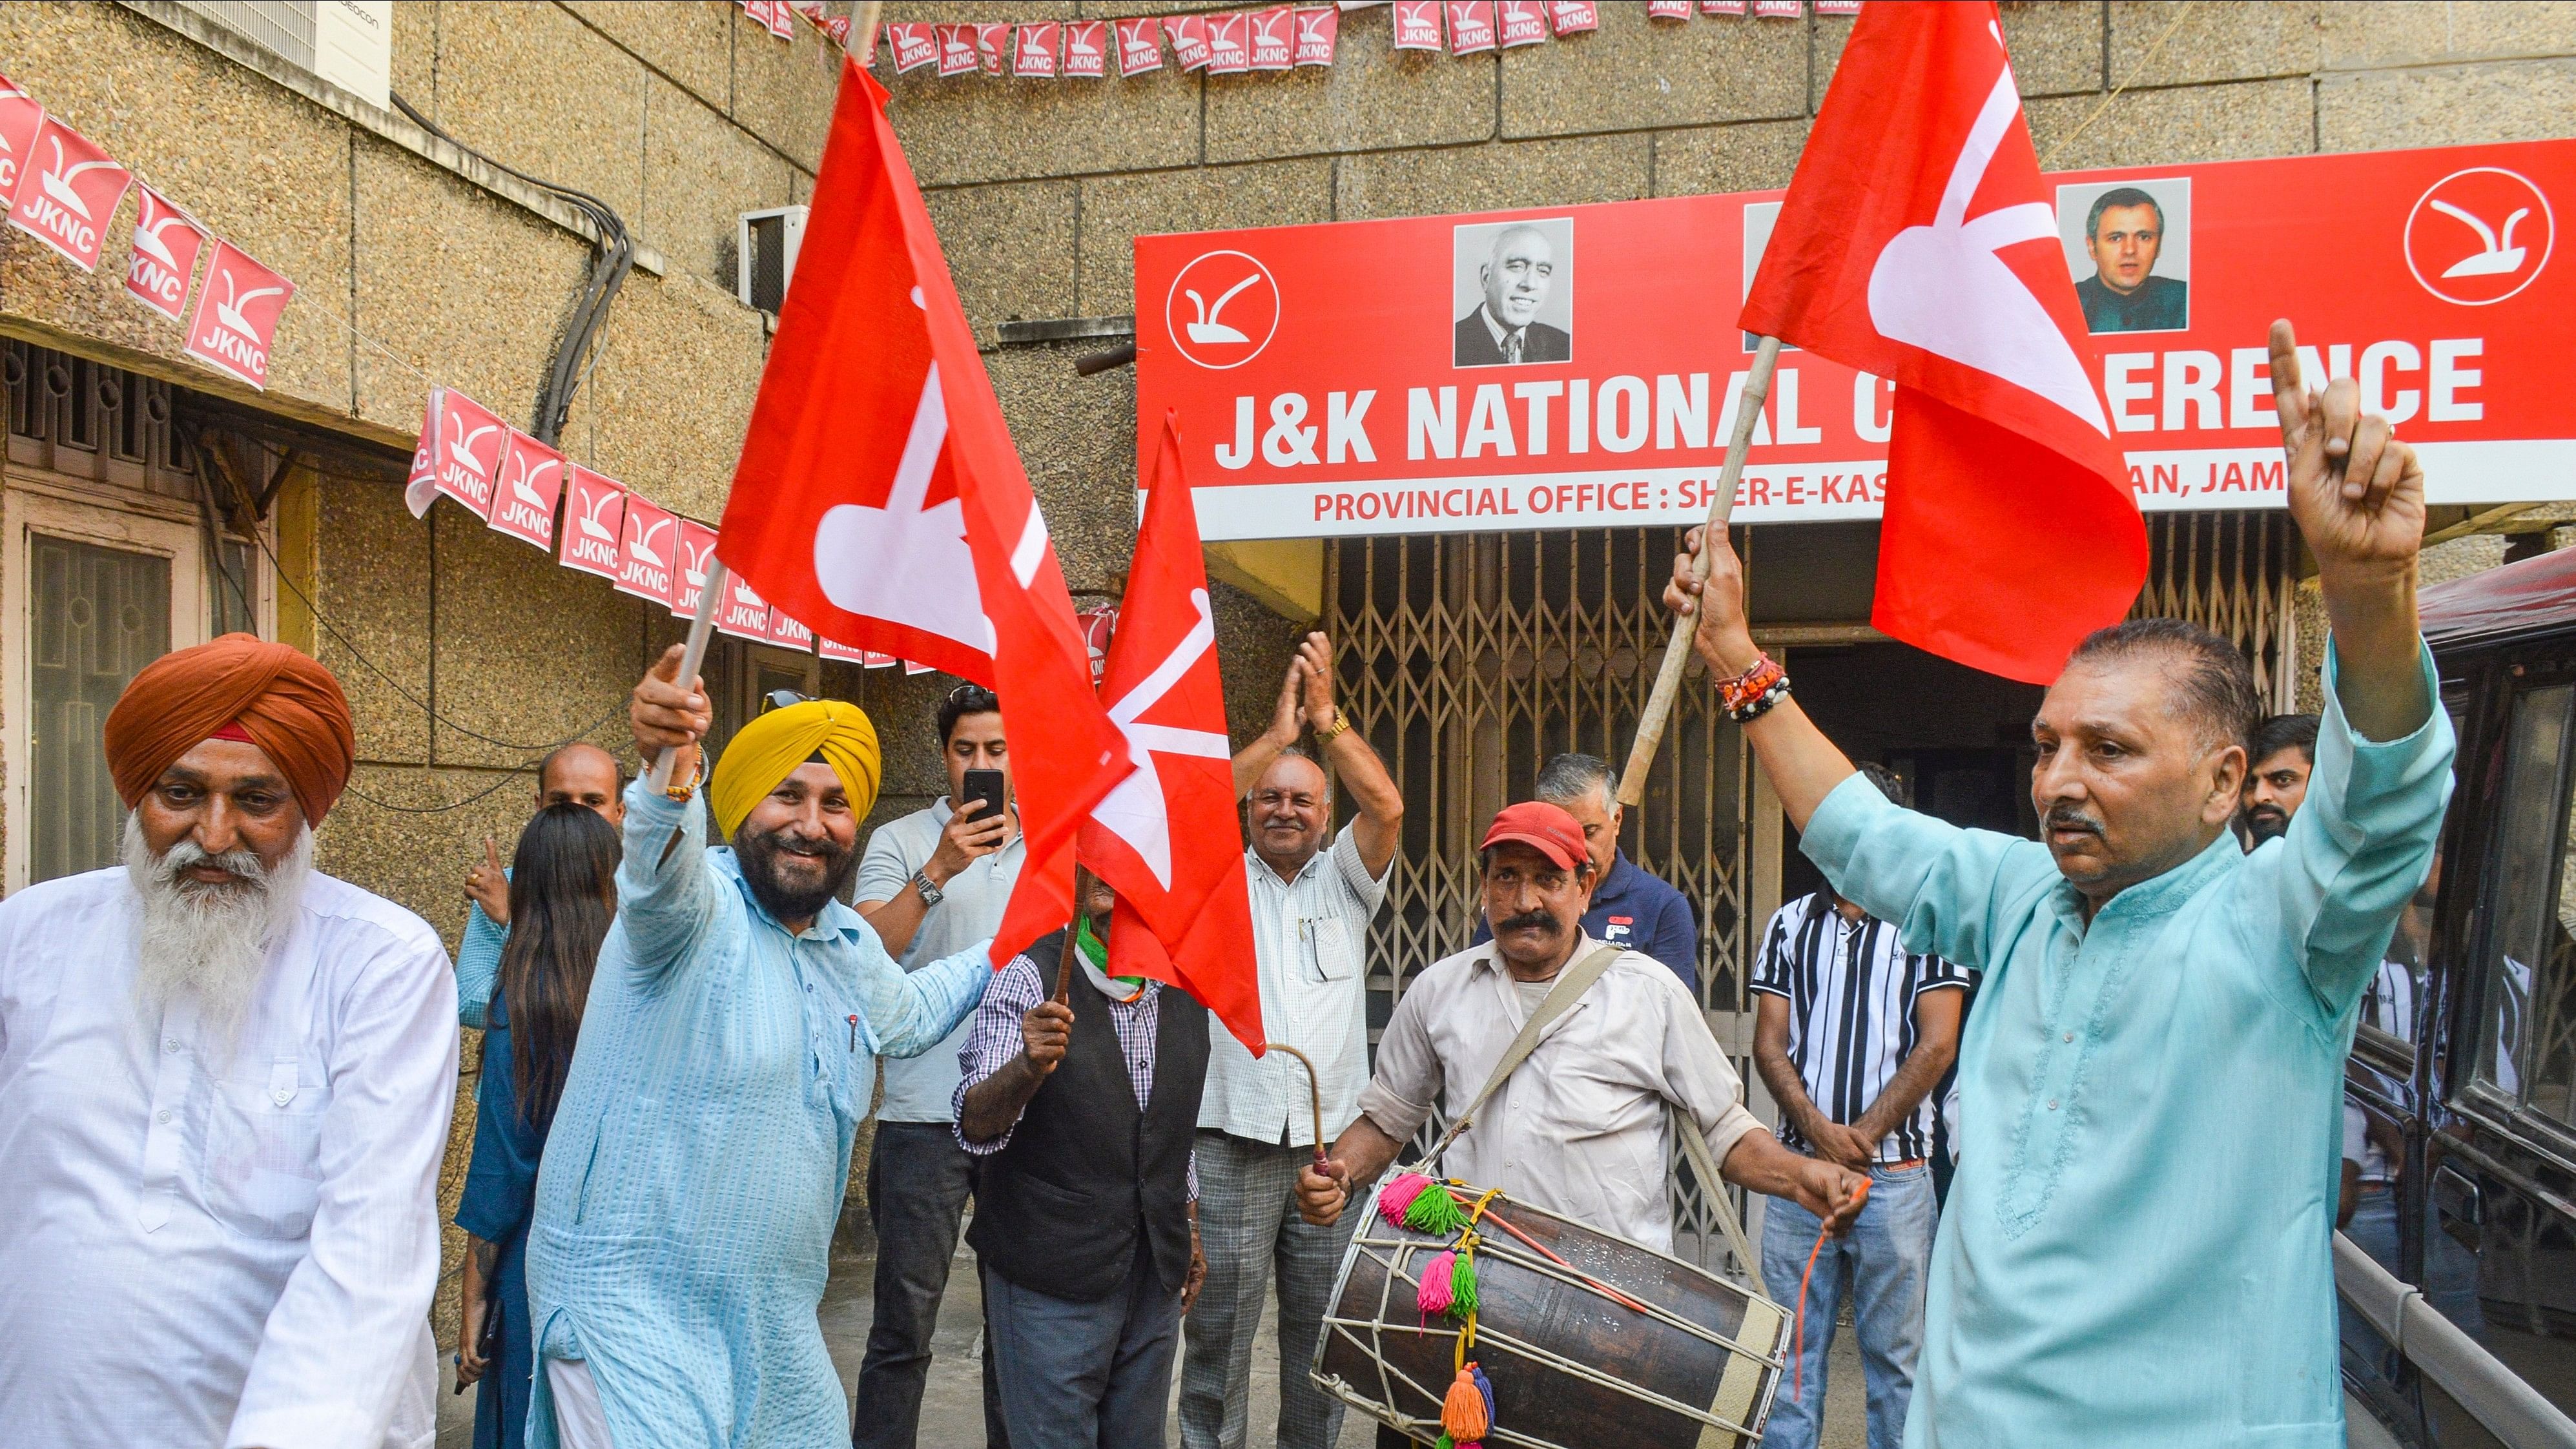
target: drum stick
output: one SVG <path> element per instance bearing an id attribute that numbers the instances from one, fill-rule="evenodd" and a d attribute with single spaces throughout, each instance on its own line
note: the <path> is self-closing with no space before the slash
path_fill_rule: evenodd
<path id="1" fill-rule="evenodd" d="M 711 560 L 708 565 L 696 612 L 692 618 L 677 681 L 683 689 L 692 688 L 700 673 L 710 636 L 718 599 L 727 584 L 728 572 L 722 560 Z M 665 749 L 659 752 L 648 773 L 648 788 L 657 793 L 667 792 L 678 753 L 678 749 Z"/>
<path id="2" fill-rule="evenodd" d="M 1288 1054 L 1303 1065 L 1309 1080 L 1310 1102 L 1315 1140 L 1314 1145 L 1314 1161 L 1319 1171 L 1328 1164 L 1329 1158 L 1321 1124 L 1319 1075 L 1312 1060 L 1299 1049 L 1281 1042 L 1264 1042 L 1264 1051 L 1277 1050 Z"/>
<path id="3" fill-rule="evenodd" d="M 1754 429 L 1761 417 L 1781 346 L 1777 338 L 1763 337 L 1738 395 L 1733 433 L 1710 507 L 1700 549 L 1693 556 L 1694 579 L 1704 585 L 1710 573 L 1710 540 L 1726 527 Z M 1616 795 L 1621 804 L 1632 808 L 1641 804 L 1645 785 L 1677 695 L 1699 616 L 1695 613 L 1677 617 L 1649 699 L 1640 720 Z"/>

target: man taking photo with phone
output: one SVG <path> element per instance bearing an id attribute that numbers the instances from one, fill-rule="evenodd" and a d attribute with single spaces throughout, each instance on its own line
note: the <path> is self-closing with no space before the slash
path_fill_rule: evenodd
<path id="1" fill-rule="evenodd" d="M 951 1105 L 960 1076 L 959 1054 L 972 1020 L 939 1046 L 914 1058 L 887 1061 L 883 1102 L 868 1167 L 869 1210 L 878 1241 L 873 1320 L 857 1386 L 852 1443 L 859 1448 L 914 1446 L 936 1323 L 970 1190 L 971 1159 L 955 1140 Z M 968 682 L 951 690 L 936 714 L 948 792 L 927 807 L 879 826 L 868 843 L 856 880 L 856 908 L 908 973 L 994 935 L 1022 865 L 1023 847 L 1009 791 L 1009 755 L 997 696 Z M 987 1444 L 1005 1445 L 989 1352 L 983 1369 Z"/>

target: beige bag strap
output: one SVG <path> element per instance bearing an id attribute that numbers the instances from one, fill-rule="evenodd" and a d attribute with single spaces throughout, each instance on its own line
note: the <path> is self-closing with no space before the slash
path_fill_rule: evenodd
<path id="1" fill-rule="evenodd" d="M 1758 1258 L 1752 1253 L 1743 1227 L 1705 1135 L 1689 1112 L 1674 1106 L 1669 1110 L 1684 1150 L 1703 1189 L 1708 1196 L 1731 1251 L 1742 1266 L 1756 1294 L 1770 1299 Z"/>
<path id="2" fill-rule="evenodd" d="M 1449 1126 L 1422 1161 L 1426 1164 L 1437 1164 L 1448 1145 L 1474 1123 L 1475 1118 L 1508 1077 L 1531 1055 L 1545 1029 L 1574 1005 L 1626 948 L 1605 944 L 1561 973 L 1556 984 L 1531 1014 L 1497 1062 L 1491 1075 L 1463 1113 Z"/>

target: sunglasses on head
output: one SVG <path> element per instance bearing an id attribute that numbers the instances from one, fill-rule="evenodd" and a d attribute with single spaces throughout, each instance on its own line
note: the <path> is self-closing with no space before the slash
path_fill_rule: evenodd
<path id="1" fill-rule="evenodd" d="M 764 714 L 772 710 L 788 708 L 801 703 L 812 702 L 811 698 L 791 689 L 782 688 L 769 691 L 763 696 L 760 712 Z"/>

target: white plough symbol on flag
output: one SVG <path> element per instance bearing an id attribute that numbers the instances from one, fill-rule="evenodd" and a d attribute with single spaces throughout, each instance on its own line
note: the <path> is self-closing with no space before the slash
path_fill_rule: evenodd
<path id="1" fill-rule="evenodd" d="M 849 613 L 883 619 L 952 639 L 989 654 L 996 648 L 994 628 L 981 610 L 973 553 L 965 538 L 962 502 L 954 496 L 926 509 L 922 502 L 947 442 L 948 423 L 938 366 L 932 362 L 884 507 L 841 503 L 825 512 L 814 539 L 814 574 L 831 603 Z M 1039 560 L 1044 557 L 1044 527 L 1033 505 L 1030 521 Z M 1029 538 L 1024 536 L 1015 555 L 1029 552 Z"/>
<path id="2" fill-rule="evenodd" d="M 1093 809 L 1092 818 L 1136 851 L 1163 889 L 1170 890 L 1172 878 L 1171 842 L 1166 798 L 1154 757 L 1157 753 L 1230 761 L 1229 742 L 1224 734 L 1138 722 L 1138 716 L 1158 703 L 1213 648 L 1213 624 L 1209 596 L 1203 588 L 1190 592 L 1197 621 L 1171 654 L 1127 695 L 1108 706 L 1108 714 L 1126 736 L 1134 769 Z"/>

